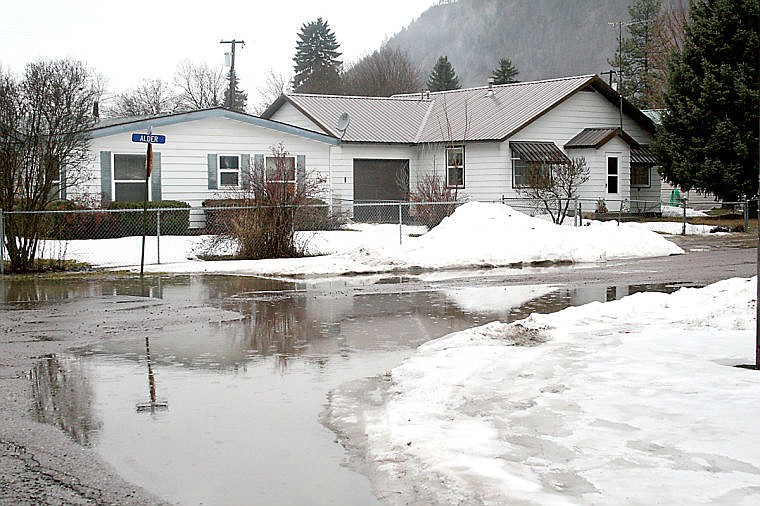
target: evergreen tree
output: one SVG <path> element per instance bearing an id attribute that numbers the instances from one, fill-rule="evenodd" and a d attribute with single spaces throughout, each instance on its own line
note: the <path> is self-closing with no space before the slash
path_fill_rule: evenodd
<path id="1" fill-rule="evenodd" d="M 453 90 L 461 88 L 456 72 L 446 56 L 440 56 L 431 73 L 428 79 L 427 85 L 429 90 L 434 92 L 439 91 Z"/>
<path id="2" fill-rule="evenodd" d="M 619 91 L 636 106 L 642 108 L 650 107 L 646 100 L 650 95 L 648 88 L 656 70 L 653 66 L 655 60 L 651 56 L 654 46 L 656 27 L 661 18 L 661 0 L 634 0 L 628 8 L 630 20 L 624 24 L 629 34 L 627 38 L 623 39 L 616 50 L 615 57 L 607 62 L 622 71 L 622 77 L 619 81 Z"/>
<path id="3" fill-rule="evenodd" d="M 517 82 L 516 78 L 519 73 L 519 71 L 508 58 L 501 58 L 499 61 L 499 66 L 493 70 L 492 75 L 493 83 L 497 85 L 513 83 Z"/>
<path id="4" fill-rule="evenodd" d="M 758 189 L 758 108 L 760 104 L 760 73 L 758 62 L 760 51 L 760 2 L 756 0 L 701 0 L 692 4 L 683 51 L 672 58 L 665 100 L 668 111 L 655 138 L 655 150 L 661 160 L 661 172 L 668 181 L 686 190 L 693 189 L 710 192 L 725 200 L 733 200 L 743 195 L 754 196 Z"/>
<path id="5" fill-rule="evenodd" d="M 227 81 L 228 79 L 228 86 L 225 90 L 224 95 L 224 106 L 225 108 L 240 112 L 245 112 L 247 101 L 247 93 L 244 92 L 238 89 L 238 84 L 239 82 L 233 67 L 231 68 L 228 74 Z M 232 96 L 230 96 L 230 92 L 232 89 Z"/>
<path id="6" fill-rule="evenodd" d="M 339 74 L 341 63 L 337 58 L 341 55 L 336 37 L 329 27 L 327 22 L 320 17 L 315 21 L 302 25 L 296 46 L 296 53 L 293 59 L 294 63 L 294 71 L 293 86 L 295 91 L 299 92 L 322 93 L 338 93 L 340 86 L 340 78 Z"/>

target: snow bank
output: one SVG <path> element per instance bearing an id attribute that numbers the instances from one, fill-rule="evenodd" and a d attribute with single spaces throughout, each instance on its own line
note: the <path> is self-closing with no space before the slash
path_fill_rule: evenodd
<path id="1" fill-rule="evenodd" d="M 404 479 L 413 481 L 418 494 L 436 502 L 481 504 L 758 504 L 760 497 L 760 424 L 760 373 L 730 366 L 753 361 L 756 279 L 732 279 L 701 289 L 683 289 L 673 294 L 639 293 L 610 303 L 593 303 L 546 315 L 535 314 L 514 324 L 493 323 L 447 336 L 421 346 L 415 355 L 392 371 L 387 401 L 359 416 L 366 421 L 368 459 L 381 484 Z M 332 403 L 350 402 L 334 392 Z"/>
<path id="2" fill-rule="evenodd" d="M 683 217 L 683 208 L 675 206 L 667 205 L 662 205 L 661 208 L 662 216 L 665 217 L 675 218 L 679 218 Z M 686 210 L 686 217 L 700 217 L 709 216 L 705 212 L 688 208 Z"/>
<path id="3" fill-rule="evenodd" d="M 194 253 L 205 239 L 201 237 L 161 237 L 161 265 L 155 265 L 157 253 L 155 238 L 148 238 L 146 249 L 146 270 L 156 272 L 223 272 L 276 276 L 310 276 L 399 271 L 420 268 L 425 270 L 485 268 L 544 262 L 594 262 L 620 258 L 659 256 L 684 253 L 680 248 L 657 234 L 641 228 L 619 227 L 614 223 L 600 223 L 592 227 L 564 227 L 525 215 L 506 205 L 473 202 L 460 206 L 453 214 L 428 233 L 416 238 L 424 229 L 420 227 L 403 227 L 403 244 L 399 245 L 399 228 L 394 225 L 352 225 L 353 230 L 301 233 L 298 239 L 307 242 L 309 253 L 324 256 L 295 259 L 274 259 L 251 261 L 198 261 Z M 100 266 L 132 266 L 140 264 L 140 237 L 98 241 L 71 241 L 68 245 L 68 256 Z"/>

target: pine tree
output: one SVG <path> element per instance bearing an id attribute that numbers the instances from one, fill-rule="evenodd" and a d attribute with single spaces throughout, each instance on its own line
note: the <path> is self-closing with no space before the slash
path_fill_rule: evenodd
<path id="1" fill-rule="evenodd" d="M 693 189 L 710 192 L 725 200 L 734 200 L 741 196 L 754 196 L 758 189 L 758 108 L 760 104 L 760 71 L 758 61 L 760 50 L 760 2 L 756 0 L 701 0 L 692 4 L 683 51 L 672 58 L 665 101 L 668 110 L 656 135 L 654 148 L 661 161 L 661 172 L 668 181 L 686 190 Z"/>
<path id="2" fill-rule="evenodd" d="M 446 56 L 440 56 L 429 77 L 427 84 L 429 90 L 434 92 L 439 91 L 453 90 L 461 88 L 456 72 Z"/>
<path id="3" fill-rule="evenodd" d="M 622 78 L 619 82 L 619 91 L 636 106 L 642 108 L 650 107 L 646 100 L 650 95 L 648 87 L 656 71 L 651 53 L 654 49 L 654 43 L 657 24 L 661 18 L 661 0 L 634 0 L 628 8 L 630 21 L 623 23 L 629 33 L 629 37 L 623 39 L 616 50 L 615 57 L 607 62 L 622 71 Z"/>
<path id="4" fill-rule="evenodd" d="M 224 103 L 225 108 L 240 112 L 245 112 L 247 101 L 247 93 L 244 92 L 238 89 L 238 84 L 239 82 L 234 69 L 231 68 L 228 74 L 228 83 L 232 83 L 225 89 L 224 96 Z M 230 97 L 230 91 L 232 88 L 232 97 Z"/>
<path id="5" fill-rule="evenodd" d="M 519 71 L 508 58 L 501 58 L 499 61 L 499 66 L 495 69 L 493 71 L 491 76 L 493 80 L 493 84 L 499 85 L 513 83 L 517 82 L 516 78 L 519 73 Z"/>
<path id="6" fill-rule="evenodd" d="M 315 21 L 302 25 L 296 46 L 296 53 L 293 59 L 294 65 L 293 89 L 298 92 L 323 93 L 338 93 L 340 86 L 340 77 L 339 72 L 341 63 L 338 59 L 341 55 L 336 37 L 329 27 L 327 22 L 320 17 Z"/>

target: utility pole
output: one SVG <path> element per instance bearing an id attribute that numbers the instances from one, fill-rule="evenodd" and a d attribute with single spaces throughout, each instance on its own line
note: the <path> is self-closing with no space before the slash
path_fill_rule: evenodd
<path id="1" fill-rule="evenodd" d="M 229 87 L 228 96 L 224 107 L 231 109 L 232 107 L 235 88 L 234 79 L 236 77 L 235 72 L 235 54 L 236 44 L 240 44 L 242 48 L 245 46 L 245 42 L 242 40 L 231 39 L 233 40 L 221 40 L 220 44 L 231 44 L 231 53 L 229 81 Z"/>

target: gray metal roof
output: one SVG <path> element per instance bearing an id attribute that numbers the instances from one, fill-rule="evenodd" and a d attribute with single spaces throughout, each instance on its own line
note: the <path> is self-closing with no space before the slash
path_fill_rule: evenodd
<path id="1" fill-rule="evenodd" d="M 640 146 L 635 140 L 619 128 L 587 128 L 583 130 L 564 145 L 565 149 L 592 148 L 599 148 L 618 135 L 627 143 L 631 146 Z"/>
<path id="2" fill-rule="evenodd" d="M 92 138 L 99 138 L 121 133 L 134 132 L 138 130 L 146 130 L 150 127 L 157 127 L 210 118 L 227 118 L 289 134 L 299 136 L 334 145 L 338 144 L 339 140 L 333 136 L 315 132 L 295 126 L 218 107 L 214 108 L 145 117 L 121 118 L 114 118 L 115 121 L 102 121 L 89 130 Z"/>
<path id="3" fill-rule="evenodd" d="M 344 112 L 349 114 L 350 122 L 343 137 L 343 141 L 387 143 L 413 143 L 434 101 L 421 99 L 419 94 L 415 97 L 364 97 L 325 95 L 291 94 L 286 97 L 293 105 L 320 126 L 325 133 L 340 138 L 342 133 L 337 128 L 339 118 Z M 263 116 L 268 117 L 266 112 Z"/>
<path id="4" fill-rule="evenodd" d="M 376 142 L 399 143 L 452 142 L 490 140 L 504 140 L 563 101 L 577 91 L 592 86 L 607 85 L 594 74 L 573 77 L 481 87 L 439 92 L 398 95 L 388 98 L 293 94 L 285 96 L 273 104 L 262 116 L 270 118 L 285 101 L 289 102 L 323 129 L 325 133 L 338 137 L 337 122 L 342 113 L 347 112 L 352 120 L 342 139 L 347 142 Z"/>
<path id="5" fill-rule="evenodd" d="M 569 158 L 552 142 L 520 141 L 510 141 L 509 146 L 513 153 L 518 155 L 521 160 L 527 163 L 555 164 L 570 163 Z"/>
<path id="6" fill-rule="evenodd" d="M 659 164 L 657 157 L 651 152 L 647 146 L 642 145 L 642 146 L 631 148 L 631 159 L 630 163 L 633 165 L 649 165 L 651 166 Z"/>

